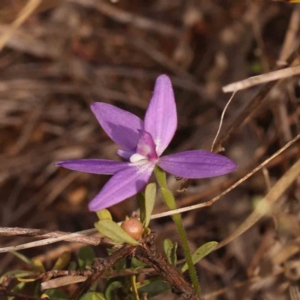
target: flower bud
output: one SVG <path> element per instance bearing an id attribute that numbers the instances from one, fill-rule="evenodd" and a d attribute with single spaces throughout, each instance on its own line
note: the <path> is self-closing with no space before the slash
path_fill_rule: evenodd
<path id="1" fill-rule="evenodd" d="M 133 238 L 138 241 L 141 237 L 143 232 L 143 226 L 141 222 L 136 218 L 129 218 L 131 219 L 126 219 L 126 220 L 122 222 L 121 227 L 123 230 Z"/>

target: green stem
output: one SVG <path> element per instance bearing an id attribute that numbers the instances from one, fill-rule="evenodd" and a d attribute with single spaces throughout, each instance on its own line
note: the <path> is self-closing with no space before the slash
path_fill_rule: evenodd
<path id="1" fill-rule="evenodd" d="M 138 293 L 138 291 L 136 283 L 136 275 L 132 275 L 131 278 L 131 287 L 133 294 L 133 296 L 134 300 L 140 300 Z"/>
<path id="2" fill-rule="evenodd" d="M 174 214 L 172 217 L 176 226 L 181 239 L 182 245 L 184 252 L 189 271 L 190 277 L 192 281 L 194 288 L 199 296 L 201 296 L 201 288 L 197 276 L 188 244 L 186 233 L 183 225 L 181 215 L 179 214 Z M 160 167 L 155 167 L 154 172 L 158 183 L 161 189 L 161 193 L 164 200 L 169 209 L 172 210 L 177 209 L 177 205 L 175 199 L 173 195 L 169 190 L 167 186 L 166 175 L 164 171 Z"/>

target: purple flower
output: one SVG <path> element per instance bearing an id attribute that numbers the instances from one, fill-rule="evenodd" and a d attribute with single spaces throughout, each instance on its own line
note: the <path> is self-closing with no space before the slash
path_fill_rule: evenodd
<path id="1" fill-rule="evenodd" d="M 231 172 L 236 168 L 236 164 L 226 157 L 210 152 L 199 150 L 187 151 L 171 155 L 161 156 L 173 138 L 177 125 L 177 117 L 175 101 L 171 82 L 168 76 L 160 75 L 156 81 L 153 95 L 146 113 L 144 122 L 131 113 L 105 103 L 96 102 L 91 105 L 91 109 L 102 127 L 111 139 L 121 148 L 117 153 L 127 161 L 125 162 L 114 161 L 101 159 L 78 159 L 59 162 L 55 164 L 73 170 L 97 174 L 113 175 L 102 189 L 89 204 L 89 210 L 98 211 L 116 204 L 141 191 L 146 186 L 156 164 L 170 174 L 185 178 L 204 178 L 218 176 Z"/>

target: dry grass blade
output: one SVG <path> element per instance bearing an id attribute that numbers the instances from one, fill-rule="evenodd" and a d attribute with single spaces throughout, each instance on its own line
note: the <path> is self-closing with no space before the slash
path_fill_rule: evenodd
<path id="1" fill-rule="evenodd" d="M 41 289 L 44 290 L 60 287 L 72 284 L 83 282 L 87 279 L 87 276 L 65 276 L 63 277 L 57 278 L 43 282 L 41 284 Z"/>
<path id="2" fill-rule="evenodd" d="M 10 228 L 8 227 L 0 227 L 0 236 L 24 236 L 33 237 L 41 239 L 59 237 L 64 236 L 71 233 L 66 232 L 56 231 L 49 231 L 38 229 L 21 228 L 17 227 Z M 100 238 L 98 237 L 81 236 L 77 238 L 71 238 L 71 242 L 76 242 L 88 244 L 96 246 L 100 244 Z"/>
<path id="3" fill-rule="evenodd" d="M 226 245 L 233 240 L 242 234 L 256 223 L 259 219 L 265 215 L 272 213 L 272 206 L 286 190 L 296 179 L 300 173 L 300 160 L 298 160 L 278 181 L 272 188 L 259 204 L 255 210 L 240 226 L 237 230 L 228 237 L 219 243 L 216 249 L 218 249 Z"/>
<path id="4" fill-rule="evenodd" d="M 233 92 L 233 93 L 227 103 L 223 110 L 222 115 L 221 113 L 220 123 L 218 129 L 218 130 L 212 144 L 211 148 L 211 152 L 213 152 L 214 146 L 216 142 L 222 127 L 223 122 L 225 114 L 226 111 L 228 107 L 236 93 L 237 92 Z"/>
<path id="5" fill-rule="evenodd" d="M 257 85 L 289 77 L 300 74 L 300 66 L 293 66 L 295 67 L 291 67 L 284 69 L 275 71 L 267 73 L 267 74 L 260 75 L 248 78 L 244 80 L 233 83 L 227 85 L 222 88 L 223 92 L 227 93 L 228 92 L 232 92 L 248 88 Z"/>
<path id="6" fill-rule="evenodd" d="M 56 242 L 62 241 L 68 239 L 72 240 L 72 238 L 76 240 L 78 239 L 78 237 L 95 233 L 97 231 L 94 229 L 89 229 L 82 231 L 60 236 L 60 237 L 51 238 L 40 241 L 37 241 L 24 244 L 16 246 L 13 246 L 0 248 L 0 253 L 3 253 L 13 251 L 17 251 L 21 250 L 49 244 Z"/>
<path id="7" fill-rule="evenodd" d="M 0 39 L 0 51 L 2 50 L 6 43 L 10 38 L 13 34 L 15 30 L 23 24 L 27 19 L 35 10 L 41 3 L 42 0 L 32 0 L 28 2 L 20 13 L 16 20 L 15 20 L 9 28 L 2 36 Z"/>
<path id="8" fill-rule="evenodd" d="M 300 6 L 295 6 L 294 10 L 290 19 L 289 27 L 286 34 L 283 46 L 281 51 L 280 56 L 277 62 L 278 67 L 279 66 L 286 66 L 287 64 L 287 60 L 294 48 L 295 49 L 296 48 L 296 44 L 299 43 L 299 38 L 298 40 L 297 35 L 299 30 L 300 22 Z"/>

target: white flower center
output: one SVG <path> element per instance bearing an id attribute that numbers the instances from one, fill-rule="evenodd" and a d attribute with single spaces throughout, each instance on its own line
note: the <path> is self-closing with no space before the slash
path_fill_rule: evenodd
<path id="1" fill-rule="evenodd" d="M 144 163 L 149 160 L 147 159 L 148 158 L 140 154 L 136 153 L 132 155 L 129 160 L 131 161 L 129 162 L 135 163 L 139 162 Z"/>

